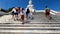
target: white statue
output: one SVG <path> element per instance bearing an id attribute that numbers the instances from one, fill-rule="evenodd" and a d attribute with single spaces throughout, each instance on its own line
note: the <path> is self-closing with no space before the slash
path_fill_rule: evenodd
<path id="1" fill-rule="evenodd" d="M 30 11 L 34 12 L 34 8 L 32 2 L 32 0 L 29 0 L 29 5 L 26 7 L 29 8 Z"/>
<path id="2" fill-rule="evenodd" d="M 29 3 L 30 6 L 32 4 L 32 0 L 30 0 Z"/>

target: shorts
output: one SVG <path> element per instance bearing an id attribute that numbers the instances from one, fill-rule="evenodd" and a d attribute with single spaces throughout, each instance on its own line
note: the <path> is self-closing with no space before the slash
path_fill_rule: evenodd
<path id="1" fill-rule="evenodd" d="M 18 15 L 18 13 L 14 13 L 14 15 Z"/>
<path id="2" fill-rule="evenodd" d="M 24 15 L 21 15 L 21 19 L 24 20 Z"/>
<path id="3" fill-rule="evenodd" d="M 12 15 L 18 15 L 18 12 L 14 12 L 13 10 Z"/>

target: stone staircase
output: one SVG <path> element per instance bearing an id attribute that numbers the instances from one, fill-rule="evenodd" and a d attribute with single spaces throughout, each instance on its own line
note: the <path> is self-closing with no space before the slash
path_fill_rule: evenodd
<path id="1" fill-rule="evenodd" d="M 35 12 L 34 17 L 34 18 L 35 19 L 31 20 L 30 19 L 26 21 L 28 22 L 24 24 L 19 23 L 21 22 L 17 23 L 15 20 L 16 23 L 7 24 L 5 23 L 6 24 L 1 23 L 0 26 L 0 34 L 60 34 L 60 20 L 57 18 L 60 16 L 52 15 L 53 19 L 48 22 L 48 20 L 45 16 L 44 13 L 40 13 L 36 14 Z M 11 21 L 11 20 L 10 19 L 10 21 Z"/>

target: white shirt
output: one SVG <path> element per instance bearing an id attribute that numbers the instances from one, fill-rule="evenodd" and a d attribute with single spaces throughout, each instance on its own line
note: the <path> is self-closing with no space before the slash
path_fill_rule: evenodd
<path id="1" fill-rule="evenodd" d="M 13 13 L 16 13 L 16 9 L 14 8 L 11 10 L 15 12 Z"/>
<path id="2" fill-rule="evenodd" d="M 23 9 L 23 13 L 21 10 L 20 15 L 24 15 L 25 14 L 24 11 Z"/>

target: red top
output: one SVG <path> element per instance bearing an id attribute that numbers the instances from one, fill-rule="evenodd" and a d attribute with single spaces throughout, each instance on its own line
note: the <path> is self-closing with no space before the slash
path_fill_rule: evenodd
<path id="1" fill-rule="evenodd" d="M 17 10 L 19 14 L 20 13 L 20 9 L 18 8 L 16 8 L 16 12 Z"/>
<path id="2" fill-rule="evenodd" d="M 49 15 L 50 14 L 50 10 L 48 9 L 46 9 L 46 14 Z"/>

